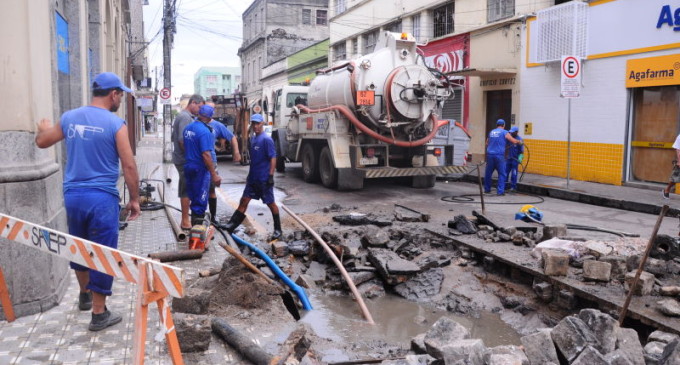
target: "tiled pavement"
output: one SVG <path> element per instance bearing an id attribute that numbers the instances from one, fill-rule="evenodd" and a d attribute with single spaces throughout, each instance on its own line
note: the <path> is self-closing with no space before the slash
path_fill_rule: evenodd
<path id="1" fill-rule="evenodd" d="M 134 328 L 136 285 L 120 280 L 114 280 L 113 295 L 107 301 L 107 306 L 124 317 L 121 323 L 99 332 L 91 332 L 87 329 L 91 316 L 90 311 L 81 311 L 77 308 L 78 296 L 78 286 L 74 274 L 70 274 L 70 284 L 60 304 L 45 312 L 19 318 L 11 323 L 0 321 L 0 364 L 131 364 Z M 145 256 L 151 252 L 172 250 L 187 247 L 182 243 L 176 243 L 164 210 L 142 212 L 140 219 L 129 222 L 128 227 L 120 232 L 119 249 L 129 253 Z M 161 139 L 144 138 L 137 149 L 137 161 L 141 178 L 147 177 L 165 180 L 165 169 L 161 163 Z M 145 362 L 149 364 L 171 364 L 164 341 L 158 342 L 154 338 L 160 330 L 156 303 L 149 305 L 149 314 Z M 187 281 L 197 277 L 199 270 L 220 266 L 227 254 L 223 250 L 211 249 L 204 254 L 202 259 L 176 262 L 171 264 L 185 269 Z M 239 357 L 228 353 L 224 346 L 215 341 L 206 355 L 195 361 L 189 355 L 184 357 L 185 363 L 235 363 Z M 166 198 L 170 204 L 179 206 L 175 191 L 169 188 Z M 177 182 L 176 173 L 173 167 L 174 178 L 172 182 Z M 179 212 L 174 219 L 179 220 Z"/>

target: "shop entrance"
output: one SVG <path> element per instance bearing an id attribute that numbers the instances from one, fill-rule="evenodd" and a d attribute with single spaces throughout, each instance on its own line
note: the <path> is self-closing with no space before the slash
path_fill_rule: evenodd
<path id="1" fill-rule="evenodd" d="M 512 96 L 512 90 L 495 90 L 486 92 L 486 129 L 485 136 L 488 136 L 488 134 L 492 129 L 496 128 L 496 123 L 498 119 L 504 119 L 506 123 L 506 129 L 510 129 L 511 120 Z"/>
<path id="2" fill-rule="evenodd" d="M 640 88 L 633 89 L 633 118 L 631 130 L 630 163 L 629 180 L 639 182 L 650 182 L 667 183 L 672 169 L 672 162 L 675 158 L 675 152 L 672 145 L 680 129 L 680 86 L 664 86 Z"/>

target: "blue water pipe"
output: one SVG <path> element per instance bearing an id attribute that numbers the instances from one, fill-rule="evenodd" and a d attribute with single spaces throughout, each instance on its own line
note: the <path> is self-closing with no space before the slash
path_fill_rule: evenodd
<path id="1" fill-rule="evenodd" d="M 264 260 L 268 267 L 289 287 L 293 290 L 300 300 L 304 310 L 311 310 L 313 309 L 304 289 L 293 282 L 276 264 L 268 255 L 254 245 L 242 239 L 235 234 L 231 234 L 232 238 L 239 244 L 247 247 L 254 252 L 259 257 Z"/>

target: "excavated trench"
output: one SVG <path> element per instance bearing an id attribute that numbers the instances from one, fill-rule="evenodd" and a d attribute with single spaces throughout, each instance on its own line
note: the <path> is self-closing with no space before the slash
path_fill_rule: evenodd
<path id="1" fill-rule="evenodd" d="M 629 320 L 624 325 L 635 329 L 617 327 L 613 308 L 577 296 L 559 287 L 547 298 L 540 280 L 528 273 L 494 255 L 475 250 L 475 245 L 465 245 L 424 228 L 427 217 L 406 211 L 395 212 L 395 217 L 349 214 L 337 205 L 324 210 L 324 216 L 331 214 L 340 225 L 321 224 L 320 234 L 348 270 L 376 323 L 372 326 L 366 323 L 341 276 L 327 255 L 307 232 L 297 232 L 272 245 L 264 244 L 258 235 L 245 238 L 267 252 L 282 270 L 299 285 L 305 287 L 314 309 L 302 314 L 302 319 L 296 322 L 283 303 L 285 289 L 250 272 L 234 259 L 228 258 L 218 276 L 200 279 L 190 287 L 187 301 L 175 300 L 173 311 L 223 318 L 237 328 L 246 329 L 267 353 L 291 356 L 300 361 L 305 357 L 312 363 L 339 363 L 359 359 L 384 359 L 418 355 L 423 364 L 447 357 L 446 351 L 463 356 L 455 358 L 478 364 L 489 363 L 493 357 L 536 360 L 560 363 L 593 363 L 589 359 L 624 357 L 634 364 L 645 358 L 657 360 L 680 354 L 677 336 L 655 332 L 652 325 Z M 518 236 L 501 229 L 495 230 L 478 216 L 480 221 L 464 223 L 458 229 L 488 230 L 487 243 L 496 244 L 506 235 L 515 241 L 515 247 L 532 245 L 543 238 L 535 233 Z M 248 259 L 270 277 L 275 277 L 262 261 L 245 253 Z M 203 296 L 204 310 L 196 310 L 192 298 Z M 305 341 L 291 339 L 302 324 Z M 462 339 L 451 333 L 465 333 Z M 547 335 L 541 328 L 551 328 Z M 604 337 L 615 339 L 605 343 Z M 600 308 L 604 311 L 582 309 Z"/>

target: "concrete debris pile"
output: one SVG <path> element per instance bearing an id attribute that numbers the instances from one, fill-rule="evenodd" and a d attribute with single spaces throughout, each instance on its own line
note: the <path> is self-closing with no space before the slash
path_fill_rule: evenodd
<path id="1" fill-rule="evenodd" d="M 431 364 L 441 360 L 445 364 L 495 365 L 506 364 L 572 364 L 576 365 L 645 364 L 678 364 L 680 360 L 680 338 L 676 335 L 658 331 L 651 333 L 644 348 L 636 331 L 630 328 L 622 328 L 614 318 L 595 309 L 583 309 L 577 315 L 565 317 L 553 328 L 544 328 L 521 338 L 522 346 L 505 345 L 488 348 L 481 339 L 471 338 L 470 333 L 466 328 L 450 318 L 444 317 L 439 319 L 428 332 L 414 337 L 411 342 L 411 349 L 416 354 L 400 362 L 382 362 L 382 364 Z"/>
<path id="2" fill-rule="evenodd" d="M 545 231 L 549 231 L 548 235 L 555 235 L 553 227 L 542 228 L 532 227 L 514 227 L 516 226 L 501 227 L 497 225 L 487 217 L 473 210 L 473 217 L 467 217 L 464 215 L 456 215 L 453 220 L 448 221 L 449 234 L 456 236 L 467 234 L 475 234 L 480 238 L 488 242 L 511 242 L 517 246 L 525 246 L 531 248 L 544 239 Z"/>
<path id="3" fill-rule="evenodd" d="M 443 276 L 440 268 L 451 264 L 451 259 L 459 254 L 456 247 L 437 237 L 409 228 L 382 228 L 371 225 L 361 229 L 337 227 L 330 227 L 319 233 L 342 262 L 363 298 L 372 298 L 383 296 L 388 289 L 408 299 L 418 301 L 426 300 L 439 293 Z M 294 273 L 293 278 L 296 283 L 306 288 L 319 288 L 347 291 L 348 288 L 337 269 L 331 263 L 325 251 L 319 249 L 312 239 L 302 232 L 296 232 L 293 236 L 299 238 L 287 244 L 288 250 L 274 248 L 276 257 L 291 251 L 292 245 L 308 247 L 307 255 L 301 258 L 304 264 L 299 273 Z M 428 250 L 427 256 L 422 254 Z"/>

